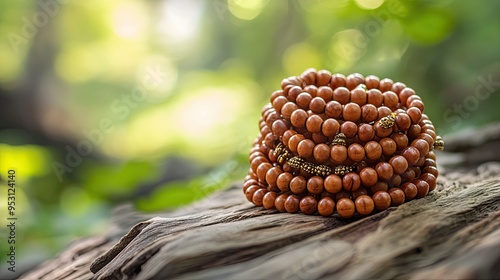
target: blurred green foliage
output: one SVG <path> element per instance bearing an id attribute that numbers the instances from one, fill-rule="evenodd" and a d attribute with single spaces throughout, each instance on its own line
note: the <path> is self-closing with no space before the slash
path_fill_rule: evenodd
<path id="1" fill-rule="evenodd" d="M 479 100 L 473 110 L 460 112 L 453 108 L 471 99 L 482 80 L 500 81 L 500 16 L 500 1 L 363 0 L 315 0 L 311 1 L 229 0 L 199 1 L 195 0 L 91 1 L 4 1 L 0 3 L 0 87 L 5 95 L 14 94 L 19 86 L 31 83 L 44 94 L 38 95 L 40 123 L 47 133 L 58 132 L 91 144 L 92 152 L 59 178 L 53 167 L 54 161 L 66 165 L 68 152 L 49 145 L 30 145 L 30 136 L 19 130 L 0 130 L 1 201 L 5 201 L 5 173 L 10 167 L 18 171 L 18 205 L 23 227 L 18 236 L 26 263 L 35 263 L 54 254 L 76 236 L 105 231 L 111 206 L 131 200 L 140 210 L 154 211 L 176 207 L 189 203 L 244 177 L 248 166 L 246 156 L 252 140 L 257 136 L 259 115 L 271 92 L 279 88 L 281 79 L 290 75 L 297 75 L 307 68 L 327 69 L 331 72 L 373 74 L 402 82 L 415 89 L 425 102 L 426 111 L 442 134 L 500 119 L 498 85 L 489 91 L 487 100 Z M 88 134 L 100 128 L 102 120 L 110 120 L 110 131 L 101 131 L 101 141 L 93 141 Z M 27 71 L 35 71 L 42 82 L 22 80 Z M 168 163 L 173 157 L 184 159 L 192 169 Z M 46 14 L 47 22 L 41 22 L 36 13 Z M 146 79 L 154 78 L 155 86 L 148 86 Z M 32 68 L 33 60 L 44 67 Z M 0 209 L 2 224 L 6 214 Z M 48 9 L 43 3 L 53 3 Z M 133 97 L 142 90 L 140 98 Z"/>

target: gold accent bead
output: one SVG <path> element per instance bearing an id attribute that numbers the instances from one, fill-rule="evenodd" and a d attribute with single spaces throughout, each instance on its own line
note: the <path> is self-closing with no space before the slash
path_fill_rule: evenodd
<path id="1" fill-rule="evenodd" d="M 395 122 L 396 113 L 393 112 L 391 115 L 384 117 L 379 120 L 380 125 L 384 128 L 392 128 L 390 127 L 394 126 Z"/>
<path id="2" fill-rule="evenodd" d="M 344 133 L 337 133 L 332 141 L 331 145 L 339 145 L 346 146 L 346 137 Z"/>
<path id="3" fill-rule="evenodd" d="M 437 136 L 434 145 L 433 144 L 434 149 L 439 150 L 444 150 L 444 141 L 441 136 Z"/>

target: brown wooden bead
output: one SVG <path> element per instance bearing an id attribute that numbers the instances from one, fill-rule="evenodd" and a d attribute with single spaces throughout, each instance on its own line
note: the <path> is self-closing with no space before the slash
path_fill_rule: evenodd
<path id="1" fill-rule="evenodd" d="M 243 193 L 245 193 L 247 188 L 253 185 L 257 185 L 258 183 L 258 181 L 254 179 L 250 178 L 248 179 L 246 179 L 243 185 Z"/>
<path id="2" fill-rule="evenodd" d="M 263 198 L 266 193 L 267 193 L 267 190 L 261 188 L 257 190 L 253 193 L 252 200 L 252 202 L 257 206 L 262 206 L 263 204 Z"/>
<path id="3" fill-rule="evenodd" d="M 384 192 L 388 191 L 389 187 L 387 182 L 382 181 L 378 181 L 376 184 L 370 187 L 369 188 L 370 192 L 372 195 L 377 192 L 380 191 L 384 191 Z"/>
<path id="4" fill-rule="evenodd" d="M 265 154 L 259 151 L 258 151 L 251 153 L 249 157 L 249 162 L 251 163 L 255 158 L 260 157 L 265 157 Z"/>
<path id="5" fill-rule="evenodd" d="M 435 188 L 437 184 L 437 177 L 430 173 L 424 173 L 418 178 L 427 182 L 429 186 L 429 191 L 433 191 Z"/>
<path id="6" fill-rule="evenodd" d="M 327 70 L 320 70 L 317 72 L 316 85 L 317 87 L 329 85 L 331 80 L 332 74 Z"/>
<path id="7" fill-rule="evenodd" d="M 345 146 L 339 145 L 335 145 L 331 147 L 330 154 L 331 158 L 335 164 L 336 163 L 339 164 L 344 162 L 347 158 L 348 154 L 347 149 Z"/>
<path id="8" fill-rule="evenodd" d="M 412 182 L 415 178 L 415 173 L 412 168 L 408 168 L 407 170 L 400 175 L 401 177 L 402 182 Z"/>
<path id="9" fill-rule="evenodd" d="M 375 193 L 374 193 L 372 197 L 373 201 L 374 201 L 375 207 L 376 209 L 382 211 L 390 207 L 391 203 L 391 197 L 387 192 L 383 191 L 379 191 Z"/>
<path id="10" fill-rule="evenodd" d="M 286 98 L 283 90 L 277 90 L 275 91 L 271 94 L 270 101 L 272 103 L 279 97 L 281 96 Z"/>
<path id="11" fill-rule="evenodd" d="M 327 176 L 324 181 L 324 187 L 327 192 L 334 194 L 340 192 L 342 189 L 343 184 L 342 180 L 338 175 L 332 174 L 328 176 Z"/>
<path id="12" fill-rule="evenodd" d="M 376 136 L 381 138 L 388 137 L 393 131 L 393 129 L 391 128 L 386 128 L 382 127 L 382 125 L 378 122 L 377 121 L 374 125 L 374 128 Z"/>
<path id="13" fill-rule="evenodd" d="M 274 204 L 276 209 L 280 212 L 286 212 L 285 206 L 285 202 L 288 197 L 288 195 L 286 194 L 280 194 L 275 200 Z"/>
<path id="14" fill-rule="evenodd" d="M 385 92 L 391 90 L 394 83 L 393 80 L 392 80 L 388 78 L 383 78 L 385 79 L 380 80 L 379 84 L 379 88 L 381 92 Z"/>
<path id="15" fill-rule="evenodd" d="M 357 190 L 352 192 L 352 196 L 354 200 L 358 197 L 362 195 L 368 195 L 368 191 L 366 187 L 360 186 Z"/>
<path id="16" fill-rule="evenodd" d="M 376 107 L 372 104 L 366 104 L 361 107 L 361 121 L 367 123 L 369 123 L 378 119 L 378 111 Z"/>
<path id="17" fill-rule="evenodd" d="M 411 125 L 412 124 L 411 119 L 406 113 L 400 113 L 396 115 L 395 122 L 397 126 L 400 131 L 406 131 Z"/>
<path id="18" fill-rule="evenodd" d="M 372 186 L 376 184 L 378 180 L 378 176 L 376 170 L 370 167 L 365 167 L 360 171 L 359 175 L 361 179 L 361 183 L 365 186 Z"/>
<path id="19" fill-rule="evenodd" d="M 420 125 L 416 124 L 415 125 L 411 125 L 409 129 L 407 131 L 407 135 L 410 141 L 412 141 L 418 137 L 421 132 L 421 128 Z"/>
<path id="20" fill-rule="evenodd" d="M 391 198 L 391 205 L 394 206 L 398 206 L 404 203 L 405 201 L 405 195 L 403 191 L 399 188 L 393 188 L 389 190 L 388 191 L 388 192 Z"/>
<path id="21" fill-rule="evenodd" d="M 315 213 L 317 209 L 317 201 L 314 197 L 310 196 L 305 196 L 300 200 L 299 207 L 301 212 L 307 215 L 311 215 Z"/>
<path id="22" fill-rule="evenodd" d="M 355 143 L 350 145 L 347 151 L 348 155 L 348 156 L 351 160 L 355 162 L 359 162 L 363 160 L 365 156 L 365 152 L 364 147 L 359 144 Z"/>
<path id="23" fill-rule="evenodd" d="M 352 193 L 348 191 L 342 189 L 342 190 L 335 194 L 335 201 L 337 201 L 337 203 L 340 199 L 345 198 L 351 198 L 351 195 Z"/>
<path id="24" fill-rule="evenodd" d="M 264 141 L 263 141 L 266 147 L 270 147 L 274 146 L 274 142 L 279 138 L 277 137 L 271 132 L 272 133 L 268 133 L 264 139 Z M 268 152 L 267 150 L 266 153 Z"/>
<path id="25" fill-rule="evenodd" d="M 436 156 L 434 152 L 432 151 L 430 151 L 426 157 L 430 159 L 433 159 L 434 161 L 436 160 Z M 431 144 L 430 146 L 432 146 Z"/>
<path id="26" fill-rule="evenodd" d="M 416 178 L 420 176 L 422 174 L 421 169 L 420 167 L 414 166 L 413 167 L 409 167 L 410 170 L 411 168 L 414 172 Z"/>
<path id="27" fill-rule="evenodd" d="M 420 122 L 422 115 L 421 111 L 417 108 L 416 107 L 412 107 L 407 110 L 407 113 L 411 120 L 412 124 L 417 124 Z"/>
<path id="28" fill-rule="evenodd" d="M 399 175 L 406 171 L 406 170 L 408 167 L 408 163 L 404 156 L 393 156 L 389 161 L 390 164 L 392 165 L 394 173 Z"/>
<path id="29" fill-rule="evenodd" d="M 289 89 L 287 96 L 288 100 L 295 102 L 297 97 L 301 92 L 302 94 L 302 88 L 299 86 L 293 86 L 293 87 Z"/>
<path id="30" fill-rule="evenodd" d="M 380 119 L 384 117 L 388 116 L 392 114 L 392 110 L 389 108 L 385 106 L 381 106 L 377 108 L 378 112 L 378 119 Z"/>
<path id="31" fill-rule="evenodd" d="M 307 110 L 312 99 L 313 98 L 310 93 L 306 92 L 303 92 L 299 94 L 296 99 L 296 104 L 302 109 Z"/>
<path id="32" fill-rule="evenodd" d="M 366 104 L 367 100 L 367 93 L 364 89 L 358 88 L 356 88 L 352 90 L 351 93 L 350 101 L 360 106 L 362 106 Z"/>
<path id="33" fill-rule="evenodd" d="M 420 154 L 420 156 L 426 156 L 429 152 L 430 148 L 428 142 L 422 139 L 415 139 L 411 144 L 411 146 L 417 148 Z"/>
<path id="34" fill-rule="evenodd" d="M 304 92 L 306 92 L 310 94 L 312 99 L 313 98 L 317 96 L 317 94 L 318 88 L 314 85 L 306 85 L 308 86 L 304 87 Z"/>
<path id="35" fill-rule="evenodd" d="M 353 90 L 355 88 L 360 84 L 364 82 L 364 76 L 359 73 L 352 73 L 354 74 L 349 74 L 346 78 L 346 86 L 349 90 Z"/>
<path id="36" fill-rule="evenodd" d="M 314 113 L 316 114 L 320 114 L 324 113 L 325 108 L 326 104 L 325 100 L 319 97 L 314 97 L 311 101 L 309 105 L 309 109 Z"/>
<path id="37" fill-rule="evenodd" d="M 369 141 L 371 142 L 366 143 L 364 147 L 365 153 L 366 158 L 373 160 L 379 159 L 382 155 L 382 148 L 380 144 L 378 142 L 374 141 Z"/>
<path id="38" fill-rule="evenodd" d="M 399 93 L 399 98 L 402 105 L 403 103 L 405 106 L 408 99 L 410 96 L 415 95 L 415 91 L 411 88 L 405 87 L 407 88 L 402 89 Z"/>
<path id="39" fill-rule="evenodd" d="M 391 136 L 392 137 L 390 138 L 394 140 L 396 144 L 396 149 L 399 150 L 397 151 L 402 150 L 408 146 L 409 141 L 407 136 L 403 133 L 396 133 Z"/>
<path id="40" fill-rule="evenodd" d="M 324 181 L 322 177 L 317 176 L 313 176 L 307 180 L 307 189 L 309 193 L 313 195 L 317 195 L 322 193 L 324 189 Z"/>
<path id="41" fill-rule="evenodd" d="M 416 187 L 417 189 L 417 193 L 416 198 L 422 198 L 426 196 L 428 194 L 429 190 L 429 185 L 426 181 L 417 179 L 412 182 Z"/>
<path id="42" fill-rule="evenodd" d="M 389 108 L 393 111 L 396 110 L 397 106 L 399 102 L 399 98 L 398 98 L 397 94 L 391 91 L 387 91 L 383 93 L 384 102 L 383 100 L 384 106 L 385 106 Z"/>
<path id="43" fill-rule="evenodd" d="M 364 142 L 368 142 L 372 140 L 375 136 L 375 132 L 372 125 L 364 123 L 365 124 L 361 124 L 358 128 L 358 139 Z"/>
<path id="44" fill-rule="evenodd" d="M 360 105 L 357 104 L 352 102 L 350 102 L 344 106 L 342 115 L 344 119 L 344 120 L 348 121 L 357 122 L 360 120 L 361 116 L 361 109 Z"/>
<path id="45" fill-rule="evenodd" d="M 351 172 L 343 176 L 342 181 L 343 188 L 347 191 L 356 191 L 361 185 L 361 181 L 360 177 L 357 173 Z"/>
<path id="46" fill-rule="evenodd" d="M 290 121 L 293 126 L 297 128 L 305 127 L 306 123 L 306 121 L 308 118 L 309 117 L 307 112 L 305 110 L 301 109 L 297 109 L 291 114 Z"/>
<path id="47" fill-rule="evenodd" d="M 412 146 L 404 148 L 401 154 L 407 161 L 409 166 L 414 166 L 418 161 L 420 157 L 420 153 L 418 149 Z"/>
<path id="48" fill-rule="evenodd" d="M 250 185 L 245 191 L 245 195 L 248 201 L 252 202 L 253 195 L 257 190 L 261 189 L 259 185 Z"/>
<path id="49" fill-rule="evenodd" d="M 279 119 L 280 119 L 280 117 L 278 113 L 274 110 L 273 110 L 268 114 L 267 115 L 265 119 L 266 124 L 268 127 L 269 130 L 272 126 L 273 122 Z M 287 102 L 285 105 L 288 104 Z"/>
<path id="50" fill-rule="evenodd" d="M 398 187 L 401 185 L 402 181 L 402 180 L 401 176 L 397 174 L 393 174 L 393 175 L 390 180 L 390 182 L 393 186 Z"/>
<path id="51" fill-rule="evenodd" d="M 324 197 L 318 202 L 317 209 L 320 215 L 327 217 L 332 215 L 334 212 L 335 206 L 335 202 L 332 198 L 328 197 Z"/>
<path id="52" fill-rule="evenodd" d="M 379 178 L 383 180 L 390 180 L 393 175 L 393 170 L 392 165 L 386 162 L 380 162 L 376 165 L 375 169 Z"/>
<path id="53" fill-rule="evenodd" d="M 295 194 L 300 194 L 306 190 L 306 186 L 307 182 L 305 178 L 302 176 L 296 176 L 290 181 L 289 186 L 290 190 Z"/>
<path id="54" fill-rule="evenodd" d="M 380 80 L 379 77 L 378 77 L 374 75 L 370 75 L 366 77 L 365 78 L 365 83 L 367 88 L 370 89 L 378 88 Z"/>
<path id="55" fill-rule="evenodd" d="M 325 143 L 328 141 L 328 137 L 327 137 L 320 132 L 316 133 L 312 133 L 311 139 L 312 139 L 314 143 L 318 144 Z"/>
<path id="56" fill-rule="evenodd" d="M 288 142 L 291 137 L 292 136 L 298 133 L 291 129 L 289 129 L 287 130 L 283 133 L 282 140 L 281 138 L 282 143 L 288 143 Z"/>
<path id="57" fill-rule="evenodd" d="M 397 146 L 395 142 L 395 141 L 390 138 L 384 138 L 380 140 L 379 143 L 381 145 L 383 154 L 386 156 L 390 156 L 394 154 L 396 152 Z"/>
<path id="58" fill-rule="evenodd" d="M 422 112 L 424 112 L 425 107 L 424 103 L 420 100 L 415 100 L 411 102 L 408 106 L 410 108 L 414 107 L 419 109 Z"/>
<path id="59" fill-rule="evenodd" d="M 317 144 L 314 149 L 313 152 L 314 159 L 319 163 L 323 164 L 323 163 L 327 162 L 330 158 L 330 148 L 328 145 L 324 144 Z"/>
<path id="60" fill-rule="evenodd" d="M 282 169 L 278 166 L 277 166 L 270 168 L 267 172 L 265 178 L 266 181 L 269 186 L 276 186 L 277 179 L 279 175 L 283 173 Z"/>
<path id="61" fill-rule="evenodd" d="M 300 78 L 308 85 L 312 85 L 316 83 L 317 74 L 317 70 L 313 68 L 307 68 L 300 76 Z"/>
<path id="62" fill-rule="evenodd" d="M 400 189 L 404 192 L 406 201 L 409 201 L 413 199 L 417 196 L 417 187 L 412 183 L 408 182 L 401 185 Z"/>
<path id="63" fill-rule="evenodd" d="M 395 82 L 392 87 L 391 90 L 397 94 L 399 95 L 401 91 L 405 88 L 406 88 L 406 85 L 403 83 L 399 82 Z"/>
<path id="64" fill-rule="evenodd" d="M 294 111 L 298 108 L 296 104 L 292 102 L 286 102 L 288 103 L 284 104 L 281 110 L 281 115 L 282 115 L 284 119 L 290 120 L 290 117 L 293 112 Z"/>
<path id="65" fill-rule="evenodd" d="M 318 88 L 317 97 L 319 97 L 325 100 L 325 102 L 329 102 L 329 101 L 333 100 L 333 90 L 328 86 L 322 86 Z"/>
<path id="66" fill-rule="evenodd" d="M 273 122 L 272 127 L 272 131 L 275 136 L 282 136 L 283 134 L 288 128 L 284 121 L 282 120 L 277 120 Z"/>
<path id="67" fill-rule="evenodd" d="M 300 200 L 298 196 L 294 195 L 291 195 L 286 198 L 284 205 L 285 210 L 289 213 L 296 213 L 298 212 L 300 208 L 299 207 Z"/>
<path id="68" fill-rule="evenodd" d="M 332 75 L 330 83 L 330 87 L 333 89 L 340 87 L 344 87 L 346 84 L 346 77 L 343 75 L 338 73 Z"/>
<path id="69" fill-rule="evenodd" d="M 360 214 L 364 216 L 371 214 L 373 211 L 375 206 L 374 202 L 372 198 L 366 195 L 361 195 L 355 199 L 355 203 L 356 211 Z"/>
<path id="70" fill-rule="evenodd" d="M 297 134 L 290 137 L 290 138 L 288 142 L 288 146 L 289 150 L 293 152 L 294 153 L 298 152 L 297 151 L 298 144 L 303 140 L 306 138 L 301 134 Z"/>
<path id="71" fill-rule="evenodd" d="M 297 147 L 297 152 L 300 157 L 304 158 L 308 158 L 312 156 L 315 145 L 313 141 L 309 139 L 304 139 L 300 141 Z"/>
<path id="72" fill-rule="evenodd" d="M 265 194 L 262 201 L 263 207 L 266 209 L 271 209 L 275 208 L 275 201 L 278 196 L 279 195 L 275 192 L 271 191 Z"/>
<path id="73" fill-rule="evenodd" d="M 343 109 L 341 104 L 337 101 L 334 100 L 329 102 L 325 105 L 325 113 L 328 117 L 333 118 L 337 118 L 341 116 Z"/>
<path id="74" fill-rule="evenodd" d="M 378 107 L 382 106 L 383 102 L 383 96 L 381 91 L 377 89 L 371 89 L 367 91 L 367 101 L 368 103 L 373 105 L 378 108 Z"/>
<path id="75" fill-rule="evenodd" d="M 340 132 L 344 134 L 347 138 L 352 138 L 356 136 L 358 128 L 356 124 L 354 122 L 350 121 L 344 121 L 340 127 Z"/>
<path id="76" fill-rule="evenodd" d="M 324 121 L 322 125 L 322 133 L 327 137 L 332 137 L 336 135 L 339 131 L 340 127 L 340 125 L 336 119 L 328 119 Z"/>
<path id="77" fill-rule="evenodd" d="M 267 162 L 262 162 L 257 168 L 256 173 L 258 178 L 260 182 L 264 182 L 265 180 L 266 174 L 271 167 L 272 169 L 272 164 L 271 164 Z"/>
<path id="78" fill-rule="evenodd" d="M 278 114 L 282 113 L 281 112 L 282 107 L 288 102 L 288 99 L 286 97 L 282 96 L 278 96 L 273 102 L 272 100 L 272 104 Z"/>
<path id="79" fill-rule="evenodd" d="M 312 133 L 316 133 L 321 132 L 321 128 L 323 121 L 323 120 L 320 116 L 316 115 L 312 115 L 308 117 L 306 121 L 306 127 L 308 131 Z"/>
<path id="80" fill-rule="evenodd" d="M 287 172 L 283 172 L 285 173 L 282 173 L 277 177 L 276 184 L 279 189 L 283 192 L 287 192 L 290 191 L 289 186 L 290 182 L 293 178 L 294 177 L 291 173 Z"/>
<path id="81" fill-rule="evenodd" d="M 261 163 L 268 162 L 268 161 L 265 157 L 261 156 L 253 159 L 250 164 L 251 168 L 254 172 L 256 172 L 258 167 Z"/>
<path id="82" fill-rule="evenodd" d="M 334 100 L 338 102 L 343 105 L 347 104 L 350 100 L 350 90 L 345 87 L 339 87 L 334 90 Z"/>
<path id="83" fill-rule="evenodd" d="M 345 218 L 350 218 L 354 215 L 355 211 L 355 206 L 353 202 L 348 198 L 342 198 L 338 200 L 336 206 L 337 211 L 340 217 Z"/>

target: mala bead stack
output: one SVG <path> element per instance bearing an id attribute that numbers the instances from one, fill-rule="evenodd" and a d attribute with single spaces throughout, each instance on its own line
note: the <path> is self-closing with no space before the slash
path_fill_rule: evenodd
<path id="1" fill-rule="evenodd" d="M 287 78 L 281 82 L 281 88 L 271 94 L 270 103 L 264 106 L 259 122 L 260 134 L 254 142 L 249 154 L 250 169 L 243 186 L 244 195 L 251 202 L 266 209 L 275 209 L 280 212 L 311 214 L 318 213 L 323 216 L 337 215 L 343 218 L 349 218 L 355 215 L 364 216 L 423 197 L 435 189 L 438 173 L 434 150 L 444 150 L 444 141 L 436 132 L 432 123 L 424 112 L 425 105 L 415 91 L 402 83 L 376 77 L 372 75 L 365 77 L 357 73 L 346 76 L 323 70 L 308 69 L 300 75 Z"/>

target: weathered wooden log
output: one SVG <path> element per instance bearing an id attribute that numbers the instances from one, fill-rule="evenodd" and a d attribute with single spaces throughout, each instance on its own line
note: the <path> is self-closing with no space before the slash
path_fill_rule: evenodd
<path id="1" fill-rule="evenodd" d="M 76 242 L 59 256 L 22 277 L 28 279 L 322 279 L 498 279 L 500 275 L 500 163 L 486 163 L 473 170 L 450 171 L 439 177 L 437 190 L 427 196 L 367 217 L 345 220 L 335 216 L 329 218 L 284 213 L 260 209 L 247 201 L 242 193 L 240 184 L 236 184 L 188 207 L 152 218 L 148 216 L 123 209 L 114 229 L 107 236 L 86 238 Z"/>

